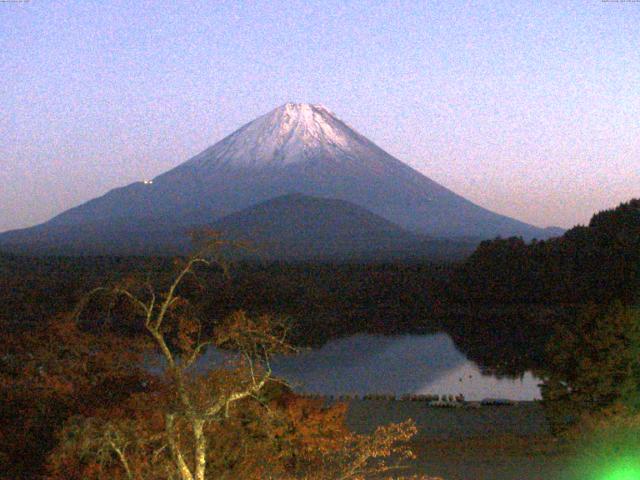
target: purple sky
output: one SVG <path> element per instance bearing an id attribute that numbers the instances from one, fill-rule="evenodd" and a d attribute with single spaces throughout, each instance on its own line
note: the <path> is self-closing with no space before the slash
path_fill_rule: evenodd
<path id="1" fill-rule="evenodd" d="M 114 188 L 167 171 L 222 138 L 241 125 L 287 101 L 323 103 L 347 123 L 392 154 L 447 187 L 485 207 L 540 226 L 586 223 L 593 212 L 640 195 L 640 2 L 564 1 L 350 1 L 148 1 L 32 0 L 26 3 L 0 3 L 0 231 L 32 225 Z"/>

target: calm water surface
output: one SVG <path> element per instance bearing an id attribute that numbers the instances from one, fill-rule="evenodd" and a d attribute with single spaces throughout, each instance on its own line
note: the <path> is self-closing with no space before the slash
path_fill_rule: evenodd
<path id="1" fill-rule="evenodd" d="M 513 400 L 531 400 L 540 398 L 539 380 L 529 373 L 517 379 L 499 378 L 492 375 L 484 375 L 476 364 L 468 360 L 456 347 L 448 334 L 440 333 L 432 335 L 410 335 L 388 336 L 360 334 L 331 341 L 318 349 L 306 351 L 295 357 L 278 358 L 273 363 L 274 373 L 288 380 L 297 391 L 327 395 L 382 393 L 400 395 L 410 393 L 464 395 L 467 400 L 481 400 L 485 398 L 505 398 Z M 211 350 L 204 356 L 202 365 L 216 360 L 220 353 Z"/>

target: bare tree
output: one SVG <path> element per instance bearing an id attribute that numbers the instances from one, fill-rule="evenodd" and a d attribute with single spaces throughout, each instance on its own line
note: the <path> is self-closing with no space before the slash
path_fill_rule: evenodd
<path id="1" fill-rule="evenodd" d="M 242 311 L 235 312 L 215 328 L 214 334 L 204 339 L 202 322 L 187 309 L 188 301 L 178 294 L 182 282 L 189 276 L 195 276 L 196 267 L 217 265 L 227 272 L 229 267 L 218 252 L 225 243 L 214 235 L 198 253 L 186 259 L 173 280 L 164 291 L 157 292 L 150 282 L 145 282 L 142 293 L 124 285 L 96 288 L 86 296 L 74 313 L 78 316 L 91 298 L 99 293 L 127 299 L 142 320 L 145 329 L 152 339 L 165 364 L 165 375 L 169 391 L 176 397 L 165 413 L 164 439 L 176 471 L 180 480 L 205 480 L 207 468 L 207 439 L 205 432 L 206 424 L 228 418 L 233 405 L 245 399 L 257 399 L 259 392 L 273 379 L 270 359 L 274 354 L 294 352 L 293 348 L 286 340 L 288 326 L 286 322 L 269 316 L 252 318 Z M 206 348 L 211 346 L 232 350 L 238 354 L 232 374 L 224 376 L 224 382 L 207 374 L 198 375 L 193 366 Z M 133 478 L 124 445 L 117 442 L 121 437 L 109 424 L 98 437 L 102 442 L 101 448 L 111 449 L 121 463 L 129 478 Z M 183 436 L 185 422 L 189 427 L 192 437 L 191 441 L 184 441 Z M 169 331 L 175 331 L 176 339 L 168 339 Z M 185 445 L 192 445 L 193 452 L 185 452 Z"/>
<path id="2" fill-rule="evenodd" d="M 100 472 L 92 477 L 98 479 L 154 480 L 160 478 L 171 480 L 204 480 L 208 478 L 277 478 L 281 480 L 339 478 L 343 480 L 362 480 L 370 476 L 383 477 L 401 466 L 394 461 L 410 459 L 414 456 L 406 443 L 416 432 L 414 424 L 410 422 L 379 428 L 373 435 L 358 435 L 350 433 L 344 424 L 345 406 L 327 407 L 290 394 L 281 397 L 290 399 L 289 404 L 267 405 L 263 397 L 266 390 L 281 381 L 272 375 L 271 360 L 274 355 L 296 351 L 287 341 L 289 326 L 286 321 L 266 315 L 253 317 L 242 311 L 232 313 L 208 334 L 186 298 L 180 295 L 181 287 L 186 278 L 195 277 L 197 268 L 217 265 L 227 272 L 227 263 L 218 255 L 224 242 L 214 235 L 198 253 L 182 261 L 174 277 L 164 288 L 156 288 L 148 281 L 98 288 L 89 293 L 73 314 L 77 317 L 95 294 L 106 294 L 113 299 L 125 299 L 133 308 L 164 367 L 158 383 L 151 392 L 132 396 L 129 401 L 94 418 L 76 418 L 68 424 L 57 460 L 58 469 L 68 480 L 68 457 L 90 457 Z M 209 346 L 234 352 L 225 366 L 207 366 L 202 373 L 198 368 L 198 361 Z M 252 430 L 260 440 L 253 441 L 245 426 L 240 425 L 249 415 L 260 424 Z M 229 434 L 229 443 L 215 436 Z M 81 478 L 89 478 L 86 469 L 80 473 Z"/>

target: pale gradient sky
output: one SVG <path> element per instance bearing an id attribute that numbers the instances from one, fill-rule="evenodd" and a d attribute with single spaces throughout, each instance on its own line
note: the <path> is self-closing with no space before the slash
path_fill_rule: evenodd
<path id="1" fill-rule="evenodd" d="M 270 1 L 32 0 L 26 3 L 0 3 L 0 231 L 32 225 L 118 186 L 154 176 L 176 166 L 245 123 L 287 101 L 323 103 L 339 117 L 393 155 L 452 190 L 487 208 L 541 226 L 586 223 L 593 212 L 640 195 L 640 2 L 516 0 L 466 1 Z"/>

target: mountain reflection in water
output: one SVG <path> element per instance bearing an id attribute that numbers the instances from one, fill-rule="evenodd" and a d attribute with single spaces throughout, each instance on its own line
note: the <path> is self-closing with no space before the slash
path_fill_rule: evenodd
<path id="1" fill-rule="evenodd" d="M 540 398 L 539 380 L 528 372 L 520 378 L 514 379 L 482 374 L 481 369 L 461 353 L 447 334 L 440 333 L 431 335 L 411 335 L 389 336 L 363 334 L 332 340 L 319 349 L 304 351 L 295 357 L 281 357 L 274 360 L 273 369 L 275 374 L 288 380 L 297 391 L 329 395 L 383 393 L 399 395 L 413 393 L 448 395 L 464 394 L 466 400 L 480 400 L 484 398 L 506 398 L 514 400 L 531 400 Z M 219 352 L 210 349 L 201 360 L 200 367 L 217 362 L 221 357 Z"/>

